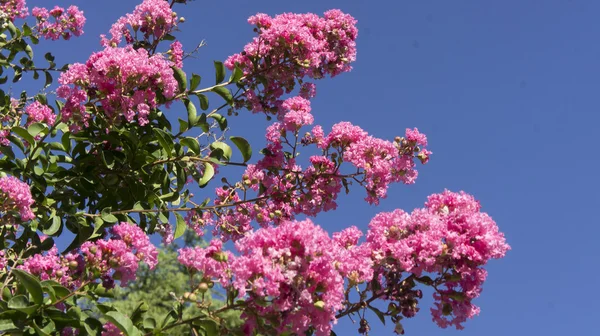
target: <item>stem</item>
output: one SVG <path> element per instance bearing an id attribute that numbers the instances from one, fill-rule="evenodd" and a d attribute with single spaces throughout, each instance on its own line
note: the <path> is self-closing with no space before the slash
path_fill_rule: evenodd
<path id="1" fill-rule="evenodd" d="M 184 207 L 180 208 L 158 209 L 143 209 L 135 210 L 137 209 L 122 210 L 110 212 L 110 214 L 117 215 L 117 214 L 140 213 L 150 213 L 166 211 L 167 212 L 178 212 L 196 210 L 209 210 L 222 208 L 235 206 L 240 205 L 246 203 L 254 202 L 270 198 L 267 196 L 262 196 L 255 198 L 241 201 L 230 203 L 210 206 L 198 207 Z M 100 217 L 101 214 L 82 213 L 83 216 L 90 217 Z"/>

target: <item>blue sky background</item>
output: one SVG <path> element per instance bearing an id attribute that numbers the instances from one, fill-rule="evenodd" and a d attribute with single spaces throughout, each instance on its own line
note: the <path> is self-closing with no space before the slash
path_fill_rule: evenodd
<path id="1" fill-rule="evenodd" d="M 404 323 L 408 335 L 596 335 L 600 296 L 597 287 L 600 270 L 598 246 L 600 198 L 598 146 L 600 60 L 600 2 L 571 0 L 525 1 L 371 1 L 311 0 L 295 1 L 232 0 L 226 1 L 195 1 L 176 10 L 187 19 L 179 36 L 188 51 L 203 38 L 207 43 L 195 60 L 187 60 L 185 70 L 203 75 L 205 85 L 213 84 L 212 62 L 239 51 L 253 34 L 245 19 L 254 13 L 321 12 L 337 7 L 359 19 L 358 58 L 351 73 L 318 82 L 318 93 L 312 104 L 316 122 L 328 128 L 338 121 L 351 121 L 378 137 L 392 139 L 407 127 L 417 127 L 428 136 L 433 155 L 429 164 L 421 168 L 418 182 L 413 186 L 395 185 L 378 208 L 363 203 L 364 192 L 357 188 L 353 194 L 341 197 L 337 211 L 320 215 L 315 221 L 331 232 L 353 224 L 363 229 L 377 212 L 401 208 L 409 211 L 422 205 L 427 195 L 447 189 L 464 190 L 475 195 L 499 225 L 513 248 L 504 259 L 492 262 L 482 296 L 476 302 L 483 311 L 460 332 L 440 329 L 432 323 L 426 299 L 420 315 Z M 59 62 L 85 61 L 91 52 L 100 50 L 98 34 L 105 33 L 117 18 L 133 9 L 138 2 L 129 0 L 79 1 L 60 1 L 59 5 L 75 4 L 85 11 L 88 20 L 83 37 L 68 42 L 43 43 L 37 52 L 52 50 Z M 244 114 L 228 121 L 234 135 L 243 135 L 254 141 L 254 148 L 260 148 L 267 122 L 261 117 Z M 339 335 L 354 335 L 358 327 L 345 320 L 335 328 Z M 372 319 L 372 335 L 392 335 L 390 324 L 384 329 L 376 318 Z M 31 0 L 29 6 L 50 6 L 53 2 Z"/>

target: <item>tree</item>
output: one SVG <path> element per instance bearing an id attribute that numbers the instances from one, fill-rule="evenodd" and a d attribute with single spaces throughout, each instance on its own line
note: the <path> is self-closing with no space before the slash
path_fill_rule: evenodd
<path id="1" fill-rule="evenodd" d="M 33 8 L 30 16 L 23 0 L 0 1 L 2 28 L 0 43 L 0 83 L 19 82 L 25 76 L 44 80 L 42 91 L 34 95 L 0 90 L 0 199 L 1 246 L 0 263 L 0 330 L 16 334 L 78 334 L 126 335 L 188 333 L 196 335 L 244 334 L 249 335 L 331 334 L 334 321 L 351 315 L 359 319 L 359 333 L 369 333 L 369 310 L 383 322 L 391 320 L 397 333 L 404 334 L 403 319 L 412 317 L 420 310 L 421 285 L 434 290 L 433 319 L 440 326 L 462 328 L 462 323 L 479 312 L 472 300 L 478 297 L 487 274 L 484 268 L 489 259 L 503 257 L 509 248 L 497 226 L 471 194 L 447 191 L 430 196 L 424 206 L 409 213 L 401 210 L 376 214 L 365 235 L 355 226 L 331 235 L 308 218 L 336 208 L 342 189 L 347 193 L 363 188 L 366 202 L 377 205 L 392 183 L 415 183 L 418 163 L 429 163 L 428 138 L 414 128 L 390 141 L 377 138 L 349 122 L 338 123 L 327 132 L 315 122 L 310 103 L 319 80 L 349 72 L 356 55 L 356 19 L 340 10 L 329 10 L 322 16 L 311 14 L 256 15 L 249 18 L 257 37 L 224 62 L 214 61 L 215 84 L 200 89 L 201 77 L 181 70 L 187 55 L 175 35 L 183 23 L 172 7 L 187 5 L 186 0 L 143 0 L 134 11 L 118 20 L 101 40 L 103 49 L 91 55 L 86 62 L 58 67 L 51 52 L 45 54 L 46 67 L 37 66 L 33 48 L 40 39 L 70 39 L 81 35 L 86 19 L 78 7 Z M 244 110 L 275 119 L 266 130 L 267 147 L 256 152 L 245 138 L 230 134 L 227 118 Z M 158 232 L 167 246 L 187 231 L 198 236 L 211 232 L 209 244 L 167 249 L 161 254 L 148 236 Z M 214 177 L 231 165 L 246 168 L 236 179 Z M 53 241 L 69 230 L 75 237 L 62 252 Z M 191 190 L 215 187 L 198 199 Z M 58 87 L 52 92 L 53 74 L 58 76 Z M 163 304 L 165 292 L 170 286 L 169 304 Z M 223 294 L 223 301 L 212 300 L 212 294 Z M 377 309 L 376 301 L 387 304 L 386 310 Z M 160 282 L 168 273 L 172 283 Z M 189 274 L 184 283 L 180 268 Z M 176 120 L 180 109 L 187 116 Z M 115 292 L 121 300 L 109 301 Z"/>

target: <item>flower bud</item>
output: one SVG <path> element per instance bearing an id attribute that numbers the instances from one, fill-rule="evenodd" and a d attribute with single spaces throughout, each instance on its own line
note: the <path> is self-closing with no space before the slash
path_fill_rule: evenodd
<path id="1" fill-rule="evenodd" d="M 75 261 L 70 261 L 69 264 L 69 268 L 72 269 L 76 269 L 78 267 L 78 263 Z"/>
<path id="2" fill-rule="evenodd" d="M 180 17 L 179 20 L 180 23 L 184 23 L 185 22 L 185 18 L 184 17 Z"/>
<path id="3" fill-rule="evenodd" d="M 209 287 L 207 283 L 203 282 L 201 282 L 198 286 L 198 291 L 201 293 L 206 293 L 208 291 Z"/>
<path id="4" fill-rule="evenodd" d="M 325 305 L 324 301 L 318 301 L 314 303 L 314 307 L 318 308 L 319 309 L 324 309 Z"/>
<path id="5" fill-rule="evenodd" d="M 63 277 L 64 273 L 62 270 L 58 270 L 55 272 L 55 276 L 59 278 Z"/>

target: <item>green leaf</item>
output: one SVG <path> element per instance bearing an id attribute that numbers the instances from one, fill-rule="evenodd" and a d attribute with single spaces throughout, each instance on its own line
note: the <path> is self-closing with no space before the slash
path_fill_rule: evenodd
<path id="1" fill-rule="evenodd" d="M 219 149 L 223 152 L 222 156 L 228 161 L 231 159 L 232 151 L 231 147 L 225 143 L 217 141 L 210 144 L 211 151 L 212 150 Z"/>
<path id="2" fill-rule="evenodd" d="M 200 154 L 200 147 L 199 143 L 197 139 L 192 137 L 186 137 L 182 139 L 181 138 L 180 143 L 181 145 L 186 146 L 195 154 L 198 155 Z"/>
<path id="3" fill-rule="evenodd" d="M 104 314 L 105 318 L 115 325 L 116 327 L 128 336 L 138 335 L 140 331 L 135 328 L 131 320 L 127 317 L 119 312 L 115 311 L 111 311 Z"/>
<path id="4" fill-rule="evenodd" d="M 179 92 L 185 92 L 187 84 L 187 80 L 185 72 L 184 72 L 180 69 L 176 67 L 172 67 L 172 68 L 174 72 L 174 76 L 177 82 L 178 82 Z"/>
<path id="5" fill-rule="evenodd" d="M 207 110 L 209 107 L 209 101 L 207 97 L 204 94 L 198 93 L 196 94 L 195 94 L 199 101 L 201 109 L 203 110 Z"/>
<path id="6" fill-rule="evenodd" d="M 101 211 L 101 217 L 105 222 L 112 223 L 116 223 L 118 220 L 118 218 L 112 214 L 111 213 L 112 208 L 106 208 Z"/>
<path id="7" fill-rule="evenodd" d="M 11 321 L 13 320 L 5 319 L 0 319 L 0 330 L 7 332 L 8 332 L 12 330 L 18 329 L 16 325 Z"/>
<path id="8" fill-rule="evenodd" d="M 368 307 L 373 311 L 384 325 L 385 325 L 385 316 L 383 312 L 382 312 L 377 308 L 370 305 Z"/>
<path id="9" fill-rule="evenodd" d="M 190 82 L 190 90 L 193 91 L 200 85 L 201 81 L 201 76 L 193 73 Z"/>
<path id="10" fill-rule="evenodd" d="M 219 126 L 221 131 L 223 131 L 227 128 L 228 122 L 227 124 L 227 119 L 221 115 L 217 113 L 214 113 L 210 115 L 210 117 L 216 120 Z"/>
<path id="11" fill-rule="evenodd" d="M 211 319 L 201 319 L 203 320 L 198 320 L 193 324 L 196 326 L 200 327 L 203 333 L 203 336 L 215 336 L 219 335 L 219 330 L 217 322 Z"/>
<path id="12" fill-rule="evenodd" d="M 29 315 L 34 314 L 37 309 L 39 306 L 39 304 L 34 305 L 30 305 L 29 301 L 25 295 L 17 295 L 10 299 L 8 303 L 8 308 L 16 310 L 25 313 Z"/>
<path id="13" fill-rule="evenodd" d="M 60 217 L 53 215 L 49 221 L 51 223 L 49 227 L 48 228 L 43 230 L 42 232 L 47 235 L 50 236 L 54 235 L 59 230 L 61 225 L 61 221 Z"/>
<path id="14" fill-rule="evenodd" d="M 214 87 L 211 91 L 217 94 L 223 98 L 229 105 L 233 104 L 233 96 L 231 92 L 228 88 L 224 87 Z"/>
<path id="15" fill-rule="evenodd" d="M 27 130 L 30 135 L 34 137 L 38 135 L 41 132 L 46 129 L 46 126 L 44 124 L 40 123 L 34 123 L 30 125 Z"/>
<path id="16" fill-rule="evenodd" d="M 248 141 L 244 138 L 235 136 L 231 136 L 230 139 L 236 146 L 240 151 L 243 157 L 243 162 L 246 162 L 250 160 L 252 155 L 252 149 Z"/>
<path id="17" fill-rule="evenodd" d="M 146 329 L 150 329 L 154 330 L 156 327 L 156 320 L 153 318 L 147 317 L 149 318 L 145 318 L 143 322 L 143 327 Z"/>
<path id="18" fill-rule="evenodd" d="M 20 283 L 24 285 L 36 304 L 43 304 L 43 292 L 42 287 L 40 282 L 37 278 L 30 274 L 21 270 L 17 269 L 13 269 L 12 271 L 18 279 Z"/>
<path id="19" fill-rule="evenodd" d="M 188 118 L 188 122 L 189 126 L 193 127 L 197 122 L 198 121 L 197 112 L 195 105 L 188 99 L 184 99 L 183 101 L 185 105 L 187 112 Z"/>
<path id="20" fill-rule="evenodd" d="M 47 71 L 45 71 L 45 81 L 44 88 L 46 88 L 52 84 L 53 80 L 51 73 Z"/>
<path id="21" fill-rule="evenodd" d="M 243 72 L 237 65 L 234 69 L 232 74 L 229 80 L 229 82 L 233 83 L 237 83 L 243 76 Z"/>
<path id="22" fill-rule="evenodd" d="M 226 73 L 225 67 L 222 62 L 218 61 L 214 61 L 214 65 L 216 73 L 216 84 L 222 83 L 221 82 L 225 79 Z"/>
<path id="23" fill-rule="evenodd" d="M 107 151 L 101 151 L 102 160 L 106 167 L 112 170 L 114 166 L 115 162 L 115 160 L 114 156 L 111 152 Z"/>
<path id="24" fill-rule="evenodd" d="M 173 143 L 172 139 L 170 139 L 170 135 L 165 132 L 165 131 L 158 129 L 153 129 L 153 130 L 156 137 L 161 146 L 165 151 L 168 157 L 172 157 Z"/>
<path id="25" fill-rule="evenodd" d="M 29 143 L 31 144 L 35 144 L 35 140 L 33 136 L 30 135 L 28 131 L 21 127 L 18 126 L 16 127 L 11 128 L 11 132 L 12 132 L 18 135 Z"/>
<path id="26" fill-rule="evenodd" d="M 175 212 L 176 220 L 176 229 L 174 233 L 173 238 L 176 239 L 180 237 L 184 234 L 185 231 L 187 226 L 185 221 L 184 219 L 179 213 Z"/>
<path id="27" fill-rule="evenodd" d="M 204 166 L 204 170 L 203 175 L 199 182 L 199 185 L 201 188 L 206 186 L 210 180 L 211 180 L 215 173 L 214 168 L 211 163 L 205 163 Z"/>

